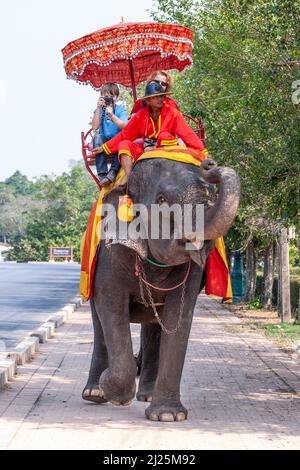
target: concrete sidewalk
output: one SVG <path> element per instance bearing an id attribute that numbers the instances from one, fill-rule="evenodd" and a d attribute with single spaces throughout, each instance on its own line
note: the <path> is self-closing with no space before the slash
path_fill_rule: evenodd
<path id="1" fill-rule="evenodd" d="M 92 329 L 88 306 L 81 307 L 64 326 L 58 329 L 53 339 L 42 346 L 32 363 L 18 368 L 18 374 L 6 390 L 0 393 L 0 449 L 102 449 L 106 450 L 125 449 L 164 449 L 168 450 L 195 449 L 300 449 L 300 366 L 294 363 L 263 337 L 255 333 L 240 333 L 239 320 L 216 302 L 201 295 L 197 305 L 182 380 L 182 401 L 189 411 L 189 421 L 174 423 L 163 423 L 151 422 L 145 419 L 144 410 L 149 404 L 135 401 L 130 407 L 116 407 L 110 404 L 96 405 L 81 400 L 81 392 L 86 382 L 92 348 Z M 139 326 L 133 326 L 134 351 L 138 349 Z"/>

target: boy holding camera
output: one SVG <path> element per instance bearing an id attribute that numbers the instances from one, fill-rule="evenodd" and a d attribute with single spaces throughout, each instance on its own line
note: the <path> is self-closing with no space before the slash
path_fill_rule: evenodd
<path id="1" fill-rule="evenodd" d="M 124 104 L 118 100 L 119 94 L 119 87 L 114 83 L 107 83 L 102 86 L 100 90 L 101 95 L 97 103 L 97 107 L 94 113 L 92 124 L 93 130 L 97 131 L 93 139 L 93 147 L 99 147 L 116 135 L 126 126 L 128 120 L 126 110 Z M 114 181 L 121 166 L 118 159 L 118 154 L 117 152 L 113 154 L 112 163 L 109 172 L 108 170 L 107 159 L 104 153 L 96 155 L 96 164 L 97 172 L 101 185 L 106 185 Z"/>

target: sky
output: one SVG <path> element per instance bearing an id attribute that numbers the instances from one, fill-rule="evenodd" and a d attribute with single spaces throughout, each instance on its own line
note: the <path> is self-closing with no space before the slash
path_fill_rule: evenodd
<path id="1" fill-rule="evenodd" d="M 97 30 L 120 22 L 122 16 L 128 21 L 151 21 L 150 14 L 146 10 L 151 8 L 152 0 L 53 0 L 49 2 L 34 0 L 16 0 L 12 2 L 0 0 L 0 182 L 19 170 L 30 178 L 46 174 L 59 174 L 68 170 L 70 160 L 80 160 L 81 156 L 81 131 L 89 128 L 88 123 L 96 104 L 98 93 L 89 86 L 81 86 L 74 81 L 66 79 L 61 50 L 68 42 Z"/>

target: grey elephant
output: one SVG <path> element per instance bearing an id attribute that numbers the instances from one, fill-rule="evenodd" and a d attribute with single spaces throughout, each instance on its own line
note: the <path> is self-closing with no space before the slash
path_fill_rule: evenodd
<path id="1" fill-rule="evenodd" d="M 198 234 L 193 230 L 183 234 L 181 240 L 174 237 L 174 225 L 169 239 L 130 239 L 111 244 L 102 239 L 94 280 L 94 297 L 91 302 L 94 336 L 94 347 L 88 380 L 82 394 L 83 399 L 98 403 L 109 402 L 116 405 L 129 405 L 136 394 L 137 400 L 151 402 L 145 412 L 148 419 L 155 421 L 181 421 L 187 418 L 187 411 L 180 401 L 180 383 L 195 304 L 198 296 L 206 259 L 214 244 L 214 240 L 225 234 L 233 223 L 238 208 L 240 193 L 239 178 L 231 168 L 218 167 L 212 159 L 203 161 L 200 167 L 167 159 L 155 158 L 137 161 L 128 180 L 128 193 L 135 203 L 143 203 L 148 209 L 153 204 L 204 204 L 204 243 L 197 249 L 187 250 L 187 242 L 195 243 Z M 130 323 L 141 323 L 141 352 L 142 362 L 137 394 L 136 383 L 137 366 L 133 351 L 130 329 Z M 126 186 L 120 186 L 108 193 L 104 201 L 117 206 L 119 195 L 125 194 Z"/>

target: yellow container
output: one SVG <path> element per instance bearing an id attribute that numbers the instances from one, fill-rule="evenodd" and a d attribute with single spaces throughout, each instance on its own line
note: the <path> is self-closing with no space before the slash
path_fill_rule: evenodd
<path id="1" fill-rule="evenodd" d="M 118 216 L 119 220 L 126 222 L 128 222 L 132 221 L 134 217 L 133 208 L 133 202 L 129 196 L 125 195 L 126 196 L 119 196 L 118 212 Z"/>

